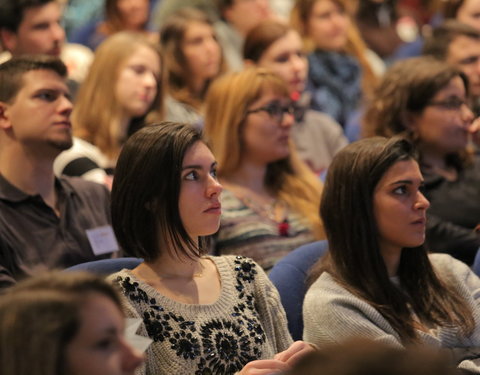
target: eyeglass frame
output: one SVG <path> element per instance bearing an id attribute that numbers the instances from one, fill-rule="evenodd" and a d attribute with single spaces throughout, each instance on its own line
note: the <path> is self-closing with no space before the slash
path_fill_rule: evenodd
<path id="1" fill-rule="evenodd" d="M 470 110 L 470 107 L 467 102 L 466 100 L 463 100 L 455 97 L 454 99 L 458 99 L 459 100 L 448 99 L 450 100 L 445 100 L 429 101 L 426 106 L 437 106 L 447 110 L 455 110 L 457 111 L 461 109 L 463 105 L 466 105 Z"/>
<path id="2" fill-rule="evenodd" d="M 266 111 L 269 116 L 280 124 L 282 123 L 285 114 L 287 113 L 291 115 L 296 119 L 297 117 L 295 112 L 299 109 L 291 102 L 286 106 L 280 104 L 276 102 L 272 102 L 268 104 L 261 107 L 245 111 L 245 118 L 250 114 L 255 113 L 262 111 Z M 276 114 L 272 113 L 272 111 L 275 107 L 281 109 L 281 112 Z"/>

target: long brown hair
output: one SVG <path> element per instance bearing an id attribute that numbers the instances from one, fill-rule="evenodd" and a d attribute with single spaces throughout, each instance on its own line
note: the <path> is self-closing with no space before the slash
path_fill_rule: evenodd
<path id="1" fill-rule="evenodd" d="M 122 138 L 126 138 L 126 134 L 119 134 L 120 123 L 123 111 L 115 96 L 115 87 L 121 68 L 125 62 L 139 47 L 144 46 L 152 50 L 159 56 L 161 73 L 157 83 L 157 94 L 146 116 L 146 121 L 163 119 L 164 97 L 164 69 L 159 47 L 145 38 L 142 34 L 124 31 L 115 34 L 105 40 L 95 52 L 95 57 L 85 80 L 80 87 L 72 115 L 72 122 L 75 135 L 98 147 L 103 153 L 113 160 L 117 158 L 120 151 Z"/>
<path id="2" fill-rule="evenodd" d="M 227 74 L 214 82 L 208 93 L 206 100 L 205 129 L 205 137 L 218 161 L 218 177 L 224 177 L 233 174 L 239 167 L 241 162 L 243 149 L 240 135 L 247 109 L 254 101 L 258 100 L 266 90 L 270 90 L 289 99 L 289 93 L 287 85 L 281 78 L 265 69 L 252 67 L 240 72 Z M 321 186 L 318 180 L 305 163 L 300 160 L 291 142 L 290 147 L 290 157 L 268 164 L 265 182 L 266 187 L 274 194 L 303 216 L 312 229 L 315 236 L 320 239 L 324 238 L 323 227 L 318 216 L 318 210 L 321 191 Z"/>
<path id="3" fill-rule="evenodd" d="M 416 143 L 420 141 L 409 127 L 409 119 L 411 115 L 417 115 L 421 113 L 432 99 L 441 89 L 445 88 L 454 77 L 461 77 L 468 95 L 468 82 L 464 73 L 447 63 L 428 56 L 423 56 L 403 60 L 396 63 L 387 71 L 376 90 L 367 109 L 362 122 L 362 133 L 363 137 L 378 136 L 391 137 L 395 135 L 401 135 Z M 456 168 L 460 168 L 471 161 L 471 152 L 466 149 L 458 153 L 447 156 L 447 162 Z"/>
<path id="4" fill-rule="evenodd" d="M 415 159 L 415 151 L 412 143 L 404 138 L 393 138 L 373 137 L 354 142 L 346 147 L 337 154 L 330 165 L 323 192 L 320 210 L 329 243 L 329 254 L 315 265 L 309 279 L 310 283 L 316 280 L 322 272 L 326 271 L 332 275 L 334 279 L 348 290 L 371 305 L 386 319 L 399 335 L 404 344 L 418 341 L 412 311 L 418 316 L 420 322 L 442 326 L 458 326 L 466 336 L 473 331 L 474 321 L 472 313 L 465 301 L 452 290 L 449 285 L 440 279 L 433 269 L 424 246 L 403 249 L 398 270 L 398 277 L 403 290 L 401 290 L 391 282 L 379 247 L 377 226 L 373 210 L 374 190 L 380 179 L 392 165 L 399 161 Z"/>
<path id="5" fill-rule="evenodd" d="M 174 98 L 179 101 L 187 104 L 198 110 L 202 106 L 205 94 L 212 80 L 208 80 L 198 96 L 193 93 L 191 76 L 188 70 L 188 63 L 182 49 L 183 41 L 187 29 L 192 22 L 202 23 L 208 25 L 213 28 L 213 23 L 204 12 L 194 8 L 184 7 L 168 17 L 168 19 L 163 25 L 160 31 L 160 41 L 164 55 L 167 74 L 169 94 Z M 226 63 L 222 57 L 221 65 L 218 75 L 226 71 Z"/>

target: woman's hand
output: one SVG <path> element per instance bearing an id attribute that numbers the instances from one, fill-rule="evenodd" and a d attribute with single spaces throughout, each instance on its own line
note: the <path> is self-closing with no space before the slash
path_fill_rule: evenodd
<path id="1" fill-rule="evenodd" d="M 472 141 L 477 145 L 480 145 L 480 117 L 477 117 L 471 124 L 468 129 L 469 134 L 470 133 Z"/>
<path id="2" fill-rule="evenodd" d="M 303 341 L 296 341 L 286 350 L 275 355 L 274 359 L 281 361 L 289 365 L 291 365 L 306 354 L 314 351 L 315 350 L 313 346 Z"/>
<path id="3" fill-rule="evenodd" d="M 290 366 L 279 360 L 274 359 L 270 360 L 257 360 L 250 362 L 246 365 L 243 368 L 237 375 L 269 375 L 278 373 L 287 370 Z"/>

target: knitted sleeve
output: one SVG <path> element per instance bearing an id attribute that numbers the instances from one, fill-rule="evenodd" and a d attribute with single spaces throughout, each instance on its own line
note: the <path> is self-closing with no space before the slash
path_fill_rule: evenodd
<path id="1" fill-rule="evenodd" d="M 379 312 L 368 304 L 355 296 L 336 283 L 328 274 L 324 273 L 311 287 L 306 294 L 303 307 L 304 329 L 303 339 L 320 347 L 332 343 L 338 343 L 352 337 L 358 336 L 386 343 L 396 347 L 403 347 L 398 335 L 391 326 Z"/>
<path id="2" fill-rule="evenodd" d="M 258 280 L 255 286 L 257 310 L 267 335 L 274 344 L 276 353 L 286 350 L 293 342 L 290 334 L 288 330 L 288 325 L 286 315 L 282 305 L 278 291 L 268 278 L 262 268 L 258 266 Z"/>

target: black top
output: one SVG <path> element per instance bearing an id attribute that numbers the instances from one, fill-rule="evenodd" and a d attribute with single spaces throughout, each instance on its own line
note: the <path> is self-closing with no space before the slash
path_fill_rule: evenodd
<path id="1" fill-rule="evenodd" d="M 111 255 L 95 256 L 89 242 L 85 230 L 91 229 L 111 224 L 109 205 L 109 192 L 104 186 L 77 178 L 63 177 L 55 180 L 55 187 L 57 194 L 60 217 L 47 205 L 39 195 L 28 195 L 9 183 L 4 177 L 0 175 L 0 289 L 10 285 L 17 280 L 34 274 L 43 270 L 55 268 L 64 268 L 88 261 L 107 257 Z"/>
<path id="2" fill-rule="evenodd" d="M 475 233 L 474 229 L 480 222 L 480 158 L 476 156 L 473 164 L 458 172 L 458 179 L 454 181 L 449 181 L 439 175 L 422 171 L 425 181 L 425 194 L 431 205 L 427 213 L 427 244 L 430 251 L 448 253 L 470 265 L 472 264 L 476 253 L 480 245 L 480 236 Z"/>

